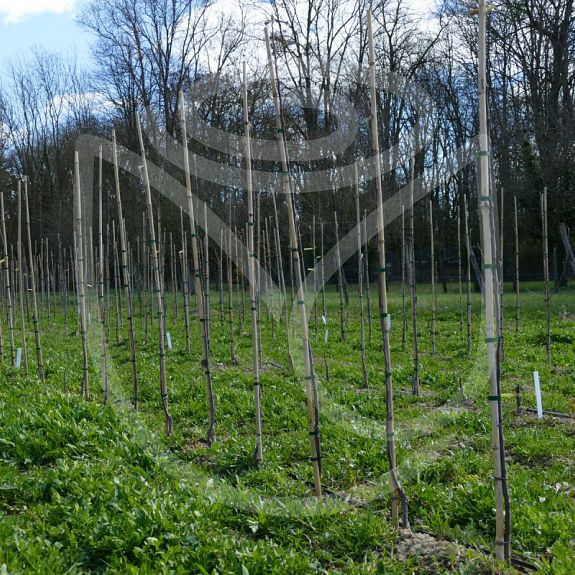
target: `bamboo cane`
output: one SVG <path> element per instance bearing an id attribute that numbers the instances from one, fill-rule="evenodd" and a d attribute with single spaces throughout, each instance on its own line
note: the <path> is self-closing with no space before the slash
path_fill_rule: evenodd
<path id="1" fill-rule="evenodd" d="M 160 381 L 160 390 L 162 407 L 164 415 L 164 430 L 166 435 L 171 436 L 173 429 L 173 421 L 169 409 L 168 393 L 165 362 L 165 326 L 164 303 L 162 295 L 162 282 L 160 274 L 159 247 L 156 237 L 154 222 L 151 190 L 146 156 L 139 117 L 136 115 L 136 123 L 141 157 L 143 165 L 142 168 L 145 190 L 148 219 L 148 226 L 149 238 L 151 249 L 154 284 L 156 295 L 156 302 L 158 313 L 158 330 Z"/>
<path id="2" fill-rule="evenodd" d="M 207 445 L 212 445 L 215 440 L 215 402 L 210 365 L 210 354 L 209 325 L 207 319 L 206 301 L 202 286 L 202 281 L 197 224 L 195 214 L 191 183 L 187 134 L 186 118 L 183 92 L 180 92 L 180 109 L 185 172 L 187 203 L 191 235 L 197 310 L 202 337 L 203 349 L 202 365 L 204 372 L 208 410 L 208 417 L 209 421 L 206 439 Z"/>
<path id="3" fill-rule="evenodd" d="M 243 66 L 243 102 L 244 136 L 246 171 L 246 185 L 248 204 L 248 244 L 249 258 L 248 262 L 250 291 L 250 301 L 252 332 L 252 368 L 255 406 L 256 444 L 254 455 L 255 462 L 259 464 L 263 461 L 262 428 L 261 392 L 259 366 L 259 347 L 258 332 L 257 295 L 260 286 L 256 283 L 254 229 L 255 224 L 252 173 L 252 165 L 250 131 L 248 108 L 248 93 L 246 71 L 246 66 L 244 61 Z"/>
<path id="4" fill-rule="evenodd" d="M 371 9 L 368 13 L 368 31 L 371 115 L 370 120 L 372 152 L 375 162 L 375 179 L 377 194 L 378 249 L 379 307 L 385 365 L 387 456 L 390 469 L 391 491 L 391 502 L 392 520 L 397 524 L 399 523 L 398 500 L 401 500 L 402 508 L 402 521 L 405 528 L 409 526 L 407 499 L 398 479 L 394 435 L 394 421 L 392 375 L 388 315 L 385 240 L 385 229 L 383 205 L 383 195 L 378 130 L 377 95 L 375 61 Z"/>
<path id="5" fill-rule="evenodd" d="M 126 317 L 128 324 L 130 355 L 133 395 L 132 401 L 134 409 L 138 410 L 138 402 L 139 390 L 135 341 L 133 299 L 130 278 L 130 270 L 128 265 L 127 244 L 127 235 L 124 221 L 118 162 L 117 146 L 115 130 L 112 130 L 112 146 L 115 188 L 117 211 L 118 219 L 120 223 L 120 242 L 122 279 L 123 289 L 126 301 Z"/>
<path id="6" fill-rule="evenodd" d="M 275 113 L 276 126 L 282 169 L 282 187 L 287 201 L 291 259 L 293 263 L 297 293 L 297 304 L 300 312 L 301 336 L 303 345 L 307 406 L 308 424 L 311 449 L 315 492 L 316 496 L 322 496 L 319 427 L 319 415 L 316 402 L 317 392 L 312 354 L 309 340 L 308 325 L 303 282 L 301 270 L 298 240 L 295 221 L 291 185 L 289 178 L 287 154 L 283 123 L 276 75 L 268 29 L 266 25 L 265 34 L 269 70 Z"/>
<path id="7" fill-rule="evenodd" d="M 496 302 L 496 296 L 498 289 L 498 280 L 494 244 L 494 232 L 495 228 L 494 207 L 490 179 L 490 146 L 488 128 L 487 86 L 486 71 L 486 13 L 485 0 L 479 0 L 478 14 L 479 18 L 479 41 L 478 50 L 479 58 L 478 81 L 480 132 L 480 171 L 478 199 L 482 230 L 484 281 L 485 328 L 488 360 L 492 430 L 492 446 L 496 507 L 496 531 L 495 538 L 497 559 L 509 561 L 511 557 L 509 525 L 508 502 L 505 455 L 501 417 L 501 389 L 498 370 L 498 334 Z"/>

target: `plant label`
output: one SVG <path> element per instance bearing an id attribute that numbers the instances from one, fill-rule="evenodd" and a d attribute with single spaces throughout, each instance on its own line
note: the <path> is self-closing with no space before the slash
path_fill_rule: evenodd
<path id="1" fill-rule="evenodd" d="M 538 419 L 543 419 L 543 413 L 542 400 L 540 382 L 539 375 L 538 371 L 534 371 L 533 374 L 534 383 L 536 399 L 537 409 L 537 415 Z"/>
<path id="2" fill-rule="evenodd" d="M 166 332 L 166 338 L 168 347 L 171 351 L 172 347 L 172 341 L 171 337 L 170 332 Z"/>
<path id="3" fill-rule="evenodd" d="M 18 348 L 17 351 L 15 361 L 15 366 L 16 368 L 20 368 L 21 366 L 22 352 L 22 348 Z"/>

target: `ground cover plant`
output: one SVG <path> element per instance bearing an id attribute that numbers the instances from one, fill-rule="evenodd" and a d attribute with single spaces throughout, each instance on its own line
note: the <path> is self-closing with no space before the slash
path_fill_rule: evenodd
<path id="1" fill-rule="evenodd" d="M 319 375 L 324 503 L 303 512 L 297 501 L 314 493 L 303 386 L 287 365 L 287 351 L 282 329 L 271 335 L 271 324 L 262 309 L 262 398 L 264 463 L 253 465 L 254 417 L 250 322 L 236 322 L 236 365 L 229 360 L 229 337 L 219 326 L 217 304 L 212 307 L 211 349 L 218 437 L 210 447 L 204 442 L 207 419 L 199 321 L 191 326 L 192 353 L 186 353 L 184 325 L 168 305 L 166 322 L 173 344 L 165 361 L 174 434 L 166 438 L 157 381 L 156 338 L 144 343 L 144 318 L 136 317 L 134 324 L 138 343 L 139 413 L 134 413 L 130 403 L 132 388 L 128 326 L 122 325 L 119 342 L 108 336 L 110 401 L 102 407 L 102 392 L 93 382 L 91 402 L 81 400 L 82 358 L 78 325 L 69 319 L 67 328 L 54 300 L 51 322 L 42 329 L 46 385 L 32 372 L 25 378 L 21 370 L 2 365 L 0 463 L 0 564 L 5 573 L 508 573 L 520 567 L 498 567 L 485 551 L 492 546 L 494 514 L 489 428 L 480 322 L 480 295 L 473 295 L 473 355 L 468 360 L 465 328 L 461 330 L 459 297 L 455 283 L 437 296 L 436 355 L 430 352 L 431 295 L 429 285 L 418 286 L 421 397 L 411 396 L 411 350 L 401 348 L 401 285 L 391 284 L 389 294 L 395 397 L 398 470 L 409 501 L 411 529 L 420 539 L 392 527 L 385 475 L 385 388 L 381 344 L 375 336 L 365 344 L 369 389 L 362 384 L 358 303 L 350 298 L 345 344 L 338 340 L 339 294 L 333 285 L 327 292 L 327 344 L 323 324 L 310 328 Z M 513 518 L 513 551 L 542 574 L 569 574 L 574 570 L 575 494 L 575 426 L 572 420 L 516 413 L 515 386 L 522 384 L 524 407 L 534 407 L 532 371 L 540 371 L 545 409 L 573 415 L 572 387 L 575 379 L 572 288 L 565 288 L 552 298 L 552 348 L 555 368 L 547 368 L 543 285 L 522 285 L 522 328 L 517 335 L 512 315 L 505 320 L 505 358 L 502 371 L 504 416 Z M 94 321 L 89 325 L 90 379 L 99 381 L 99 325 Z M 114 317 L 107 327 L 114 334 Z"/>

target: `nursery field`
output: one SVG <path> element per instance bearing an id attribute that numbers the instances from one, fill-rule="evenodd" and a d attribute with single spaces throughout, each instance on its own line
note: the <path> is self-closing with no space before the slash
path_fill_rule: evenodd
<path id="1" fill-rule="evenodd" d="M 394 528 L 390 518 L 386 451 L 384 366 L 377 312 L 377 289 L 372 285 L 372 337 L 366 325 L 366 352 L 369 387 L 364 387 L 360 359 L 359 308 L 355 286 L 349 285 L 345 343 L 340 337 L 340 295 L 332 286 L 326 296 L 327 324 L 322 323 L 320 300 L 317 325 L 309 305 L 311 338 L 320 395 L 323 498 L 314 496 L 303 379 L 288 368 L 284 315 L 273 321 L 262 304 L 261 313 L 262 367 L 263 463 L 254 465 L 254 410 L 249 299 L 236 290 L 233 325 L 237 365 L 231 362 L 228 317 L 221 317 L 217 290 L 211 293 L 211 361 L 216 410 L 216 440 L 209 448 L 204 440 L 208 423 L 199 322 L 191 322 L 191 353 L 186 353 L 182 297 L 165 292 L 166 326 L 172 345 L 167 351 L 166 368 L 173 435 L 164 436 L 159 384 L 157 324 L 153 321 L 146 327 L 144 312 L 150 296 L 134 293 L 137 360 L 140 390 L 138 413 L 131 406 L 132 381 L 126 317 L 116 331 L 113 291 L 108 302 L 107 343 L 110 400 L 101 406 L 99 323 L 90 324 L 90 402 L 81 399 L 82 351 L 72 297 L 65 329 L 60 295 L 52 295 L 49 320 L 46 300 L 41 301 L 40 322 L 47 383 L 37 379 L 31 321 L 29 327 L 29 377 L 3 360 L 0 373 L 0 574 L 76 574 L 85 573 L 278 574 L 347 573 L 351 574 L 498 573 L 534 572 L 549 575 L 575 574 L 575 420 L 545 415 L 541 420 L 524 408 L 534 408 L 533 371 L 540 373 L 544 409 L 575 416 L 575 288 L 563 288 L 551 298 L 553 368 L 547 366 L 545 309 L 542 284 L 522 284 L 520 331 L 516 332 L 513 286 L 505 285 L 504 358 L 502 367 L 503 413 L 512 515 L 513 568 L 497 565 L 492 555 L 495 520 L 487 373 L 480 295 L 473 294 L 471 355 L 467 353 L 465 308 L 455 283 L 437 297 L 436 350 L 431 353 L 431 287 L 418 285 L 418 318 L 421 395 L 411 395 L 412 362 L 411 321 L 402 346 L 401 286 L 392 283 L 389 293 L 398 472 L 409 503 L 410 531 Z M 523 414 L 517 414 L 516 388 L 522 386 Z M 92 295 L 92 318 L 97 317 L 96 296 Z"/>

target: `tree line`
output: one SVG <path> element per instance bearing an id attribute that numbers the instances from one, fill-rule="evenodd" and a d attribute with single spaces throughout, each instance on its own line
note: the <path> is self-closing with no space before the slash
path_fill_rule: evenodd
<path id="1" fill-rule="evenodd" d="M 370 154 L 370 101 L 367 83 L 367 10 L 372 9 L 375 24 L 375 58 L 379 89 L 377 103 L 379 138 L 382 153 L 384 198 L 390 198 L 416 177 L 432 183 L 431 203 L 421 202 L 414 208 L 416 259 L 429 258 L 428 220 L 433 216 L 439 278 L 453 276 L 464 195 L 469 199 L 473 244 L 479 243 L 476 207 L 476 164 L 469 144 L 478 132 L 477 103 L 477 22 L 469 14 L 471 4 L 453 0 L 438 1 L 428 17 L 413 13 L 407 0 L 309 0 L 278 0 L 269 4 L 241 1 L 224 10 L 215 2 L 200 0 L 109 0 L 88 2 L 78 18 L 92 49 L 92 63 L 87 69 L 66 56 L 37 49 L 10 63 L 0 90 L 0 184 L 5 192 L 8 236 L 15 225 L 17 175 L 29 178 L 33 242 L 45 237 L 71 245 L 74 142 L 82 132 L 109 138 L 114 128 L 120 145 L 138 150 L 136 117 L 155 118 L 149 134 L 158 128 L 169 156 L 170 141 L 180 141 L 180 91 L 191 99 L 204 87 L 207 96 L 193 103 L 194 112 L 207 126 L 238 135 L 244 134 L 240 72 L 243 60 L 248 62 L 248 96 L 252 139 L 274 140 L 276 129 L 263 35 L 264 22 L 270 22 L 272 46 L 277 67 L 284 127 L 291 142 L 310 142 L 353 131 L 354 138 L 333 154 L 328 148 L 313 159 L 296 153 L 290 159 L 290 174 L 297 186 L 311 170 L 325 172 L 324 191 L 294 196 L 303 245 L 312 246 L 313 220 L 324 223 L 326 247 L 335 242 L 334 211 L 338 216 L 340 236 L 356 224 L 352 189 L 340 180 L 340 168 Z M 555 260 L 552 269 L 561 274 L 565 255 L 559 231 L 561 222 L 572 226 L 575 214 L 572 199 L 574 190 L 575 118 L 573 113 L 575 32 L 573 0 L 501 0 L 494 2 L 488 25 L 488 79 L 494 179 L 503 226 L 512 236 L 514 197 L 518 204 L 521 268 L 523 274 L 542 274 L 540 195 L 547 188 L 549 244 Z M 221 218 L 242 229 L 248 217 L 246 192 L 239 186 L 223 185 L 192 175 L 192 189 Z M 146 204 L 141 180 L 121 173 L 128 237 L 139 236 Z M 280 189 L 280 161 L 253 157 L 254 169 L 277 174 L 277 184 L 259 192 L 258 204 L 263 220 L 272 216 L 274 198 L 285 213 L 287 199 L 273 194 Z M 243 165 L 233 151 L 209 147 L 191 130 L 188 139 L 191 155 L 215 160 L 222 167 Z M 398 278 L 401 229 L 397 221 L 389 229 L 392 278 Z M 166 230 L 179 228 L 179 208 L 155 194 Z M 182 182 L 185 176 L 148 139 L 149 157 Z M 106 165 L 105 211 L 117 218 L 112 166 Z M 361 186 L 361 207 L 369 213 L 377 207 L 374 182 Z M 514 247 L 511 240 L 504 245 L 506 277 L 513 277 Z M 288 237 L 287 221 L 280 221 L 280 235 Z"/>

